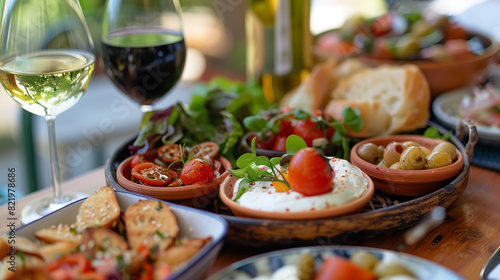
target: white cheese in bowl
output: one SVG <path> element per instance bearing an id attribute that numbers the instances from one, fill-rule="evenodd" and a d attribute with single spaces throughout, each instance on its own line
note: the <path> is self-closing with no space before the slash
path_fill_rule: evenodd
<path id="1" fill-rule="evenodd" d="M 276 192 L 275 188 L 272 186 L 272 182 L 254 182 L 250 183 L 250 189 L 241 196 L 236 202 L 241 205 L 255 210 L 288 212 L 314 210 L 324 209 L 345 204 L 359 197 L 367 190 L 368 184 L 366 179 L 359 168 L 342 159 L 334 158 L 330 158 L 329 162 L 335 172 L 333 190 L 324 194 L 312 196 L 305 196 L 297 192 L 292 191 L 284 192 Z M 236 195 L 241 179 L 236 182 L 233 192 L 233 198 Z"/>

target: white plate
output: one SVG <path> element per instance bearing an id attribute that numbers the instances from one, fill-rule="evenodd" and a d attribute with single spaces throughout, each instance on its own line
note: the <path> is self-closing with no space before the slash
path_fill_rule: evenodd
<path id="1" fill-rule="evenodd" d="M 314 257 L 316 264 L 316 268 L 319 268 L 323 258 L 330 256 L 337 256 L 349 258 L 352 253 L 359 251 L 369 252 L 373 254 L 380 260 L 398 262 L 411 271 L 418 279 L 424 280 L 464 280 L 462 277 L 441 266 L 418 257 L 403 253 L 387 250 L 366 247 L 346 246 L 315 246 L 311 247 L 307 247 L 288 249 L 271 252 L 248 258 L 233 264 L 207 279 L 210 280 L 248 280 L 258 276 L 269 276 L 279 268 L 285 265 L 295 264 L 295 259 L 303 253 L 308 252 Z"/>
<path id="2" fill-rule="evenodd" d="M 454 90 L 440 95 L 433 101 L 432 106 L 432 110 L 437 119 L 445 124 L 451 128 L 455 129 L 456 125 L 460 120 L 459 111 L 459 106 L 464 95 L 467 94 L 468 89 L 464 88 L 462 89 Z M 500 145 L 500 128 L 493 127 L 477 124 L 476 126 L 480 142 L 481 141 L 488 142 L 493 144 Z"/>
<path id="3" fill-rule="evenodd" d="M 168 280 L 181 280 L 204 279 L 208 273 L 216 258 L 223 244 L 223 242 L 228 230 L 228 225 L 225 220 L 214 214 L 196 209 L 177 205 L 166 202 L 168 204 L 176 217 L 180 231 L 180 237 L 195 238 L 199 238 L 211 236 L 213 240 L 208 244 L 182 267 L 171 276 Z M 78 211 L 85 198 L 68 205 L 55 212 L 22 227 L 17 230 L 17 235 L 27 238 L 31 240 L 36 240 L 34 233 L 38 230 L 49 227 L 52 225 L 67 224 L 71 224 L 75 222 Z M 140 200 L 158 200 L 153 198 L 121 191 L 115 191 L 118 202 L 122 210 L 127 208 Z"/>

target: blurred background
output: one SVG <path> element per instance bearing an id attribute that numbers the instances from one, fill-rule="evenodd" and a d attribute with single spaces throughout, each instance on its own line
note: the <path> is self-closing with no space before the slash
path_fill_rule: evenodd
<path id="1" fill-rule="evenodd" d="M 89 87 L 83 98 L 71 109 L 61 114 L 56 121 L 56 130 L 60 163 L 63 181 L 103 165 L 115 150 L 137 134 L 141 116 L 139 108 L 120 93 L 98 67 Z M 178 101 L 189 101 L 189 93 L 197 83 L 219 76 L 240 80 L 245 80 L 245 0 L 180 0 L 183 16 L 184 31 L 188 49 L 187 60 L 181 83 L 158 104 L 158 109 L 165 108 Z M 50 170 L 46 123 L 41 117 L 28 115 L 0 88 L 0 174 L 7 174 L 7 168 L 15 168 L 18 191 L 24 194 L 39 188 L 51 187 L 52 183 Z M 435 12 L 458 17 L 462 16 L 465 24 L 476 29 L 484 28 L 500 34 L 497 23 L 487 16 L 475 14 L 474 7 L 484 2 L 500 3 L 500 1 L 467 0 L 401 1 L 366 0 L 312 0 L 310 25 L 313 35 L 341 26 L 347 17 L 355 13 L 360 13 L 367 16 L 377 16 L 386 11 L 388 7 L 396 8 L 407 5 L 429 5 Z M 99 47 L 101 22 L 104 0 L 79 0 L 93 36 L 97 54 L 101 53 Z M 0 176 L 1 196 L 5 195 L 7 182 L 6 176 Z M 34 150 L 25 149 L 33 146 Z M 0 0 L 1 8 L 4 1 Z"/>

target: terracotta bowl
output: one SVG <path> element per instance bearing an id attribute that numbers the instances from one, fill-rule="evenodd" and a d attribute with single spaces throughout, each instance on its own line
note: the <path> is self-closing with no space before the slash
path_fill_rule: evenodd
<path id="1" fill-rule="evenodd" d="M 221 175 L 212 182 L 208 184 L 194 184 L 185 186 L 169 187 L 162 187 L 146 186 L 135 183 L 130 180 L 131 172 L 130 162 L 132 161 L 133 155 L 121 162 L 117 169 L 116 175 L 117 181 L 124 189 L 128 191 L 171 202 L 178 204 L 202 209 L 208 206 L 218 193 L 219 187 L 220 185 L 229 174 L 228 169 L 232 168 L 231 164 L 225 157 L 218 157 L 222 165 L 221 170 Z M 144 158 L 151 160 L 156 157 L 157 151 L 155 150 L 151 150 L 144 154 Z"/>
<path id="2" fill-rule="evenodd" d="M 236 182 L 239 178 L 229 175 L 222 183 L 220 187 L 220 196 L 223 203 L 230 208 L 234 215 L 240 217 L 280 220 L 308 220 L 326 218 L 361 212 L 364 207 L 371 199 L 374 193 L 374 186 L 373 182 L 367 174 L 363 173 L 364 176 L 368 182 L 368 189 L 362 196 L 348 203 L 343 205 L 320 210 L 308 211 L 284 212 L 276 212 L 257 210 L 242 206 L 232 200 L 233 188 Z"/>
<path id="3" fill-rule="evenodd" d="M 431 150 L 438 144 L 445 140 L 429 138 L 419 135 L 393 135 L 393 136 L 369 138 L 355 144 L 352 149 L 350 155 L 352 164 L 357 166 L 372 178 L 376 189 L 388 194 L 403 196 L 420 196 L 428 194 L 437 190 L 449 184 L 460 172 L 464 165 L 463 155 L 457 148 L 457 158 L 451 165 L 439 168 L 420 170 L 397 170 L 378 166 L 368 162 L 359 157 L 356 150 L 362 145 L 368 143 L 385 146 L 393 141 L 403 142 L 406 141 L 414 141 Z"/>
<path id="4" fill-rule="evenodd" d="M 251 153 L 251 145 L 250 136 L 252 136 L 253 132 L 247 132 L 240 140 L 239 146 L 238 147 L 241 153 Z M 286 152 L 264 149 L 260 148 L 256 148 L 255 151 L 257 155 L 262 156 L 266 156 L 270 158 L 273 157 L 280 157 Z M 323 151 L 323 153 L 327 156 L 331 156 L 335 155 L 335 154 L 338 149 L 338 147 L 334 146 L 327 146 Z"/>
<path id="5" fill-rule="evenodd" d="M 441 94 L 454 89 L 470 86 L 480 82 L 488 67 L 489 63 L 495 59 L 500 49 L 500 44 L 492 40 L 488 36 L 469 31 L 469 34 L 478 36 L 480 38 L 484 48 L 483 55 L 476 55 L 468 58 L 445 61 L 409 60 L 390 60 L 377 58 L 364 54 L 354 55 L 360 58 L 363 62 L 371 66 L 378 66 L 384 64 L 395 64 L 399 65 L 408 64 L 413 64 L 419 67 L 419 68 L 427 79 L 431 93 L 431 97 L 434 98 Z M 332 57 L 316 47 L 315 53 L 317 61 L 323 61 Z M 327 32 L 337 32 L 335 30 Z"/>

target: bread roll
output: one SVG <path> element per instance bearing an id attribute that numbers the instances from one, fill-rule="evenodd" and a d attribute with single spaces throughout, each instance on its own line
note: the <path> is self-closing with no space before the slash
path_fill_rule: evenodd
<path id="1" fill-rule="evenodd" d="M 362 138 L 381 135 L 385 135 L 409 131 L 425 127 L 430 114 L 429 112 L 431 95 L 427 81 L 417 66 L 408 64 L 403 66 L 389 65 L 383 65 L 376 68 L 366 69 L 340 81 L 338 85 L 332 92 L 332 99 L 326 107 L 325 112 L 340 120 L 342 119 L 341 113 L 345 106 L 360 109 L 361 115 L 365 123 L 363 129 L 358 132 L 351 132 L 351 136 Z"/>
<path id="2" fill-rule="evenodd" d="M 312 70 L 308 78 L 296 89 L 286 94 L 280 103 L 280 107 L 287 107 L 298 108 L 310 111 L 316 109 L 323 108 L 328 104 L 332 90 L 340 79 L 347 77 L 360 70 L 369 67 L 357 59 L 349 59 L 342 61 L 335 59 L 331 59 L 325 62 L 317 64 Z"/>

